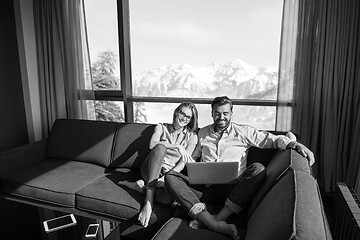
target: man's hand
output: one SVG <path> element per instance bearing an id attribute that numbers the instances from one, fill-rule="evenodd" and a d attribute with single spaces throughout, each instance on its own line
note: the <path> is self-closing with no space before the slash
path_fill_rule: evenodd
<path id="1" fill-rule="evenodd" d="M 309 161 L 309 165 L 312 166 L 315 162 L 315 160 L 313 152 L 310 150 L 304 145 L 298 142 L 294 141 L 293 141 L 288 144 L 288 148 L 294 149 L 295 150 L 304 157 L 306 157 Z"/>

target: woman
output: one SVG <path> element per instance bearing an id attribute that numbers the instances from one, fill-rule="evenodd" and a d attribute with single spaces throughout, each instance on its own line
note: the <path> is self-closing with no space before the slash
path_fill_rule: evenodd
<path id="1" fill-rule="evenodd" d="M 141 167 L 141 175 L 143 179 L 133 182 L 122 181 L 119 184 L 146 194 L 144 206 L 139 214 L 138 219 L 142 226 L 147 227 L 151 216 L 154 198 L 157 201 L 164 204 L 170 204 L 173 199 L 169 192 L 165 189 L 164 182 L 164 175 L 171 170 L 180 172 L 188 161 L 193 161 L 191 156 L 196 146 L 198 138 L 196 133 L 198 128 L 198 113 L 194 104 L 189 102 L 183 102 L 174 110 L 172 123 L 159 123 L 156 127 L 150 141 L 150 147 L 151 151 L 149 155 L 143 163 Z"/>

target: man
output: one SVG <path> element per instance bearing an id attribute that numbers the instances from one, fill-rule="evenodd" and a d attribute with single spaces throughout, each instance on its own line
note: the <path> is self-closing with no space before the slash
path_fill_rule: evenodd
<path id="1" fill-rule="evenodd" d="M 250 147 L 269 148 L 277 148 L 283 150 L 290 148 L 294 149 L 304 156 L 308 158 L 311 166 L 314 162 L 314 157 L 312 152 L 305 146 L 285 136 L 276 136 L 267 132 L 260 131 L 250 126 L 238 124 L 231 122 L 232 112 L 233 106 L 231 101 L 227 96 L 217 97 L 213 100 L 211 105 L 212 111 L 212 116 L 214 123 L 203 128 L 199 131 L 197 148 L 193 155 L 195 159 L 200 158 L 200 161 L 206 162 L 225 161 L 223 162 L 235 161 L 239 162 L 239 177 L 234 183 L 223 185 L 213 185 L 209 186 L 197 185 L 190 186 L 188 182 L 187 177 L 179 173 L 171 172 L 166 175 L 165 182 L 170 191 L 176 199 L 194 220 L 190 222 L 189 226 L 195 228 L 201 223 L 211 230 L 225 234 L 237 239 L 238 235 L 237 227 L 233 224 L 228 224 L 225 220 L 234 213 L 237 214 L 243 210 L 246 205 L 250 202 L 266 177 L 266 170 L 260 163 L 254 163 L 247 167 L 247 155 Z M 206 208 L 206 203 L 219 203 L 220 200 L 224 204 L 223 208 L 214 216 L 209 213 Z"/>

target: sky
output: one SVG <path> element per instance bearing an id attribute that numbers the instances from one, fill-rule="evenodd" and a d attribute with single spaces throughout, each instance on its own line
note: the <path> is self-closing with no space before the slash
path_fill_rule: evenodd
<path id="1" fill-rule="evenodd" d="M 281 22 L 282 0 L 130 0 L 130 12 L 131 56 L 133 72 L 139 72 L 171 64 L 189 64 L 195 67 L 205 66 L 213 63 L 226 64 L 236 59 L 240 59 L 253 66 L 269 66 L 277 69 L 279 52 Z M 92 57 L 105 50 L 112 50 L 118 54 L 116 0 L 85 0 L 89 45 Z"/>

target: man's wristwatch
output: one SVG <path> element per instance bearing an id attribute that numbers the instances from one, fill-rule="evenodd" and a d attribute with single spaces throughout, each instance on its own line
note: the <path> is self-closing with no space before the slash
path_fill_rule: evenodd
<path id="1" fill-rule="evenodd" d="M 296 150 L 297 147 L 299 143 L 295 141 L 291 141 L 288 145 L 287 147 L 291 149 Z"/>
<path id="2" fill-rule="evenodd" d="M 296 149 L 299 144 L 297 143 L 299 142 L 295 142 L 293 146 L 292 147 L 293 150 L 298 150 Z"/>

